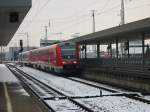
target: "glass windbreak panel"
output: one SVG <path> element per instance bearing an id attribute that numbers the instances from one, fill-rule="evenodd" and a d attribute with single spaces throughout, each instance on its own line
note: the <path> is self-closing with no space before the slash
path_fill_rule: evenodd
<path id="1" fill-rule="evenodd" d="M 65 46 L 61 46 L 62 52 L 62 58 L 65 59 L 75 59 L 76 58 L 76 54 L 75 50 L 76 52 L 75 45 L 63 45 Z"/>
<path id="2" fill-rule="evenodd" d="M 95 45 L 87 45 L 87 54 L 86 52 L 87 58 L 97 58 L 97 46 Z"/>
<path id="3" fill-rule="evenodd" d="M 137 58 L 143 57 L 142 56 L 142 41 L 140 40 L 136 40 L 134 41 L 130 41 L 129 44 L 129 51 L 130 57 Z"/>
<path id="4" fill-rule="evenodd" d="M 102 58 L 106 58 L 110 57 L 107 49 L 108 45 L 100 45 L 100 57 Z"/>

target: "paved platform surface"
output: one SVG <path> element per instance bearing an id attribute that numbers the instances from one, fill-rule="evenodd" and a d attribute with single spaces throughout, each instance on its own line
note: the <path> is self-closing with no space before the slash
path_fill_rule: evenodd
<path id="1" fill-rule="evenodd" d="M 0 112 L 42 112 L 42 111 L 39 106 L 39 105 L 36 104 L 25 90 L 24 90 L 19 81 L 9 70 L 5 65 L 1 64 L 0 65 Z"/>

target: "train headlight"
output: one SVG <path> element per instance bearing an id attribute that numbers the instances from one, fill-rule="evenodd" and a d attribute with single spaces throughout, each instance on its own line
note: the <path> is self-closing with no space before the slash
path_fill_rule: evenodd
<path id="1" fill-rule="evenodd" d="M 66 64 L 66 62 L 64 61 L 61 63 Z"/>
<path id="2" fill-rule="evenodd" d="M 74 64 L 77 64 L 77 61 L 73 61 Z"/>

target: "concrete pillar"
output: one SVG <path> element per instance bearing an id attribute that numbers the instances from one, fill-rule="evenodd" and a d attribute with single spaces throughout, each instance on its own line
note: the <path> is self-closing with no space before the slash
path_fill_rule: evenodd
<path id="1" fill-rule="evenodd" d="M 112 43 L 110 43 L 110 53 L 112 59 Z"/>
<path id="2" fill-rule="evenodd" d="M 100 57 L 100 53 L 99 55 L 100 51 L 100 44 L 98 42 L 97 47 L 97 57 L 99 60 Z"/>
<path id="3" fill-rule="evenodd" d="M 83 56 L 84 52 L 83 47 L 85 45 L 81 44 L 80 47 L 80 58 L 84 59 L 82 58 L 85 58 Z"/>
<path id="4" fill-rule="evenodd" d="M 83 58 L 83 45 L 79 47 L 81 48 L 80 53 L 81 53 L 80 58 L 84 59 Z"/>
<path id="5" fill-rule="evenodd" d="M 118 60 L 118 52 L 119 54 L 118 49 L 118 39 L 116 39 L 116 57 Z"/>
<path id="6" fill-rule="evenodd" d="M 130 56 L 129 51 L 130 47 L 129 44 L 129 40 L 127 40 L 128 46 L 127 53 L 129 59 Z"/>
<path id="7" fill-rule="evenodd" d="M 145 38 L 145 34 L 143 32 L 142 35 L 142 66 L 144 63 L 144 54 L 146 53 L 144 53 L 145 41 L 144 42 Z"/>
<path id="8" fill-rule="evenodd" d="M 111 57 L 112 59 L 112 43 L 109 43 L 107 49 L 108 53 Z"/>
<path id="9" fill-rule="evenodd" d="M 85 53 L 84 51 L 85 55 L 85 60 L 87 57 L 87 44 L 84 45 L 85 49 Z"/>
<path id="10" fill-rule="evenodd" d="M 1 47 L 1 64 L 3 61 L 3 55 L 2 57 L 3 54 L 2 49 L 2 45 Z"/>

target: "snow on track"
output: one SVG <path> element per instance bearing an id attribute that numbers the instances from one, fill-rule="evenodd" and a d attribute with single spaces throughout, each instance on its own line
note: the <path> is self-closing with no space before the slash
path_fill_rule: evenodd
<path id="1" fill-rule="evenodd" d="M 59 101 L 55 100 L 47 100 L 46 103 L 52 107 L 56 112 L 80 112 L 84 111 L 82 110 L 78 107 L 72 103 L 67 100 L 57 100 Z"/>
<path id="2" fill-rule="evenodd" d="M 88 98 L 82 98 L 76 99 L 76 101 L 95 111 L 96 112 L 150 112 L 150 106 L 149 104 L 138 101 L 122 96 L 102 96 L 104 97 Z M 89 86 L 73 81 L 60 77 L 52 75 L 49 73 L 42 72 L 35 69 L 24 67 L 23 66 L 22 70 L 38 79 L 43 82 L 54 87 L 54 88 L 58 89 L 68 96 L 90 96 L 99 95 L 100 90 L 96 88 Z M 79 108 L 78 108 L 73 104 L 64 99 L 60 100 L 47 100 L 46 103 L 50 105 L 56 110 L 59 112 L 80 112 Z M 111 92 L 103 91 L 103 95 L 112 94 Z"/>
<path id="3" fill-rule="evenodd" d="M 73 81 L 60 77 L 48 74 L 49 73 L 46 73 L 33 69 L 25 67 L 21 68 L 27 73 L 28 73 L 33 76 L 37 78 L 41 81 L 56 88 L 57 89 L 61 90 L 64 93 L 69 96 L 93 96 L 100 95 L 100 90 L 97 88 L 96 88 L 83 84 Z M 110 94 L 112 93 L 104 90 L 102 91 L 103 95 L 106 94 Z"/>
<path id="4" fill-rule="evenodd" d="M 122 92 L 127 93 L 131 91 L 127 90 L 119 88 L 113 86 L 113 87 L 109 85 L 105 84 L 103 84 L 96 82 L 85 79 L 83 79 L 75 77 L 69 77 L 69 78 L 79 81 L 83 82 L 94 85 L 100 87 L 102 87 L 110 89 L 121 93 Z"/>
<path id="5" fill-rule="evenodd" d="M 104 97 L 83 99 L 79 99 L 75 100 L 85 105 L 86 106 L 87 106 L 97 112 L 150 112 L 150 105 L 149 105 L 145 103 L 140 102 L 135 100 L 130 99 L 122 96 L 123 97 L 109 96 L 105 97 L 104 95 Z"/>

